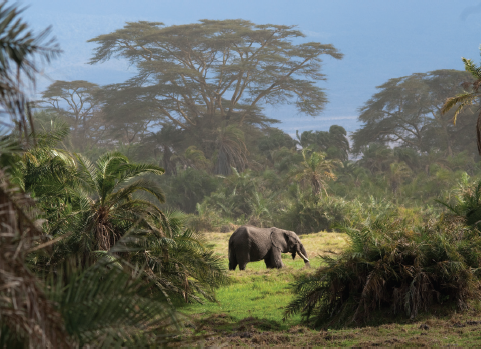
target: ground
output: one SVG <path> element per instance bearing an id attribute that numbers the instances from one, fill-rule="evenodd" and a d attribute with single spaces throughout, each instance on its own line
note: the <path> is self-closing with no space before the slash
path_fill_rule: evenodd
<path id="1" fill-rule="evenodd" d="M 441 307 L 432 310 L 430 314 L 421 314 L 416 320 L 409 320 L 401 315 L 393 322 L 392 318 L 377 317 L 378 326 L 350 327 L 339 329 L 315 330 L 301 323 L 301 317 L 295 316 L 283 321 L 283 307 L 293 298 L 289 285 L 299 273 L 308 272 L 322 263 L 319 255 L 334 255 L 347 246 L 348 242 L 344 234 L 322 232 L 315 234 L 301 235 L 300 237 L 308 253 L 312 268 L 308 270 L 300 258 L 293 260 L 290 254 L 283 255 L 283 261 L 287 267 L 282 269 L 266 269 L 263 261 L 248 264 L 245 271 L 228 271 L 233 283 L 218 290 L 216 295 L 218 303 L 193 304 L 183 307 L 182 311 L 187 317 L 186 335 L 193 334 L 202 336 L 202 344 L 208 346 L 240 345 L 245 346 L 434 346 L 481 346 L 481 305 L 475 304 L 468 310 L 462 313 L 457 313 L 454 307 Z M 225 258 L 227 269 L 227 245 L 231 233 L 205 233 L 206 240 L 218 254 Z"/>

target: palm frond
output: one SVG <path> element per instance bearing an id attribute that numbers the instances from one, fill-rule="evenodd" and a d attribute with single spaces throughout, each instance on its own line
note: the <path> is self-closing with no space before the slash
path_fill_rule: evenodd
<path id="1" fill-rule="evenodd" d="M 124 187 L 113 193 L 109 195 L 108 199 L 109 205 L 113 206 L 121 202 L 121 201 L 128 200 L 133 193 L 139 191 L 143 191 L 148 193 L 152 195 L 161 203 L 165 202 L 165 196 L 160 186 L 156 183 L 150 180 L 144 178 L 140 178 L 130 183 Z"/>
<path id="2" fill-rule="evenodd" d="M 453 118 L 454 124 L 456 124 L 457 117 L 461 112 L 467 105 L 473 105 L 474 100 L 479 97 L 475 94 L 466 92 L 467 93 L 460 94 L 453 97 L 448 98 L 443 105 L 441 111 L 444 114 L 451 110 L 454 106 L 458 105 Z"/>
<path id="3" fill-rule="evenodd" d="M 11 187 L 4 173 L 0 171 L 0 220 L 2 221 L 0 239 L 0 272 L 2 276 L 0 280 L 0 295 L 2 302 L 0 321 L 0 341 L 6 345 L 23 342 L 22 346 L 37 346 L 70 347 L 71 343 L 61 321 L 61 318 L 54 305 L 45 294 L 41 282 L 28 269 L 25 258 L 30 249 L 41 241 L 41 234 L 33 221 L 34 216 L 25 209 L 33 206 L 32 200 Z"/>
<path id="4" fill-rule="evenodd" d="M 75 154 L 77 162 L 79 168 L 78 177 L 79 184 L 85 189 L 89 191 L 93 190 L 97 193 L 101 192 L 99 187 L 97 179 L 98 175 L 98 171 L 94 164 L 91 163 L 87 158 L 80 154 Z"/>
<path id="5" fill-rule="evenodd" d="M 5 110 L 1 111 L 9 113 L 12 119 L 17 125 L 21 134 L 28 136 L 28 125 L 33 126 L 30 109 L 27 96 L 23 91 L 25 87 L 21 79 L 26 78 L 30 83 L 35 84 L 35 75 L 37 69 L 34 63 L 34 58 L 36 55 L 48 62 L 60 52 L 57 45 L 52 40 L 43 45 L 42 43 L 50 33 L 48 29 L 36 36 L 29 30 L 26 24 L 19 17 L 21 10 L 14 6 L 8 7 L 6 2 L 0 3 L 0 103 Z"/>
<path id="6" fill-rule="evenodd" d="M 481 64 L 480 66 L 476 66 L 476 65 L 471 59 L 467 59 L 463 57 L 462 56 L 462 60 L 465 66 L 465 70 L 471 74 L 476 80 L 481 80 Z"/>
<path id="7" fill-rule="evenodd" d="M 128 346 L 161 344 L 172 340 L 173 335 L 177 335 L 179 328 L 179 321 L 175 311 L 166 301 L 162 293 L 152 294 L 152 284 L 146 283 L 137 271 L 133 276 L 127 274 L 121 269 L 102 263 L 83 270 L 67 264 L 59 273 L 59 277 L 55 279 L 51 277 L 49 282 L 50 296 L 58 305 L 68 332 L 76 341 L 80 347 L 95 343 L 96 346 Z M 65 285 L 62 280 L 68 280 Z"/>
<path id="8" fill-rule="evenodd" d="M 161 175 L 165 173 L 164 169 L 158 166 L 150 164 L 137 164 L 125 163 L 127 164 L 122 164 L 118 167 L 117 171 L 121 173 L 119 179 L 119 183 L 127 181 L 137 176 L 147 173 L 151 173 L 157 175 Z"/>

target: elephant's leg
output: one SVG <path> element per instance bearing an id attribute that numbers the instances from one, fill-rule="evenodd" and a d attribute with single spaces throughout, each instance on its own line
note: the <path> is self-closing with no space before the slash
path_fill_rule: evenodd
<path id="1" fill-rule="evenodd" d="M 229 270 L 235 270 L 238 264 L 237 261 L 237 257 L 236 259 L 235 253 L 231 253 L 229 256 Z"/>
<path id="2" fill-rule="evenodd" d="M 248 251 L 237 251 L 237 256 L 236 254 L 237 259 L 237 262 L 239 266 L 239 270 L 245 270 L 247 264 L 250 260 L 250 256 Z"/>
<path id="3" fill-rule="evenodd" d="M 267 267 L 274 268 L 281 268 L 284 266 L 281 257 L 281 253 L 278 249 L 274 248 L 273 248 L 269 254 L 270 256 L 269 261 L 269 266 Z M 268 264 L 268 263 L 266 263 L 266 267 Z"/>
<path id="4" fill-rule="evenodd" d="M 275 268 L 275 266 L 272 261 L 272 253 L 270 252 L 265 256 L 264 261 L 267 269 L 268 268 Z"/>
<path id="5" fill-rule="evenodd" d="M 239 263 L 239 270 L 243 270 L 241 271 L 245 270 L 247 262 L 243 262 L 245 263 Z"/>

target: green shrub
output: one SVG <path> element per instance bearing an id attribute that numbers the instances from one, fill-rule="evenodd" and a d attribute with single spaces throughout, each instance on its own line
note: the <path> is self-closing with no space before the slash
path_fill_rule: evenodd
<path id="1" fill-rule="evenodd" d="M 336 258 L 322 257 L 326 264 L 312 274 L 302 276 L 292 285 L 295 297 L 285 310 L 285 317 L 300 312 L 307 321 L 312 321 L 317 326 L 327 325 L 338 326 L 350 323 L 361 323 L 367 320 L 375 309 L 390 309 L 393 314 L 404 312 L 409 318 L 415 318 L 420 310 L 428 310 L 433 303 L 454 302 L 461 308 L 466 307 L 469 299 L 481 300 L 481 285 L 478 277 L 481 258 L 481 239 L 479 231 L 468 228 L 458 219 L 431 221 L 421 228 L 416 228 L 396 216 L 393 212 L 372 219 L 367 219 L 358 229 L 348 228 L 346 232 L 351 242 L 350 247 Z"/>
<path id="2" fill-rule="evenodd" d="M 206 171 L 194 169 L 190 167 L 184 170 L 178 170 L 176 175 L 163 179 L 169 181 L 162 187 L 167 188 L 166 195 L 168 199 L 167 201 L 169 205 L 188 213 L 193 213 L 196 209 L 196 204 L 202 202 L 202 200 L 216 190 L 220 182 L 218 178 L 209 175 Z"/>
<path id="3" fill-rule="evenodd" d="M 446 202 L 438 200 L 438 202 L 447 207 L 450 211 L 451 216 L 461 218 L 469 226 L 476 226 L 479 230 L 481 227 L 481 181 L 477 182 L 476 185 L 469 186 L 469 177 L 466 175 L 459 184 L 457 189 L 454 190 L 450 199 Z"/>
<path id="4" fill-rule="evenodd" d="M 321 198 L 317 198 L 311 195 L 300 195 L 298 199 L 293 201 L 280 215 L 278 220 L 283 228 L 294 231 L 299 234 L 304 234 L 322 231 L 331 231 L 333 225 L 344 221 L 347 214 L 349 204 L 342 198 L 331 196 L 332 197 L 325 196 Z"/>
<path id="5" fill-rule="evenodd" d="M 188 215 L 187 226 L 191 229 L 198 232 L 215 232 L 220 231 L 220 226 L 228 224 L 227 220 L 220 217 L 219 212 L 214 209 L 205 203 L 199 204 L 199 202 L 196 206 L 197 214 L 192 214 Z"/>

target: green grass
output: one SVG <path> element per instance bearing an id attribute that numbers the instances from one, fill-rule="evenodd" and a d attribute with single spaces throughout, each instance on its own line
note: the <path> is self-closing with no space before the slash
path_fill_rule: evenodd
<path id="1" fill-rule="evenodd" d="M 191 319 L 190 324 L 186 329 L 186 333 L 201 333 L 205 335 L 204 344 L 210 346 L 220 345 L 269 346 L 446 346 L 481 346 L 481 316 L 479 304 L 463 314 L 456 313 L 455 308 L 441 307 L 432 310 L 431 314 L 421 314 L 414 322 L 401 315 L 393 322 L 393 318 L 380 313 L 375 315 L 371 325 L 360 328 L 353 327 L 336 330 L 316 331 L 301 324 L 299 315 L 282 322 L 283 308 L 293 297 L 289 289 L 289 284 L 301 273 L 309 272 L 320 265 L 321 260 L 315 256 L 338 253 L 347 246 L 347 241 L 343 233 L 322 233 L 300 236 L 311 260 L 312 269 L 306 269 L 302 260 L 298 258 L 293 261 L 290 255 L 286 254 L 282 258 L 287 267 L 279 270 L 267 269 L 262 261 L 248 264 L 245 272 L 237 270 L 229 272 L 232 283 L 219 289 L 216 294 L 218 303 L 190 304 L 182 307 L 181 311 Z M 224 258 L 227 267 L 227 245 L 230 234 L 210 233 L 204 236 L 216 252 Z M 428 330 L 419 329 L 424 324 L 429 326 Z M 375 322 L 383 325 L 374 326 Z"/>
<path id="2" fill-rule="evenodd" d="M 296 270 L 292 267 L 288 267 L 280 270 L 252 270 L 241 273 L 240 271 L 229 272 L 232 277 L 233 281 L 230 285 L 223 287 L 215 293 L 219 303 L 210 303 L 191 305 L 183 309 L 185 313 L 191 315 L 197 314 L 204 318 L 217 314 L 222 313 L 226 315 L 234 321 L 239 321 L 245 318 L 251 317 L 266 320 L 277 324 L 276 326 L 280 328 L 285 328 L 297 323 L 301 320 L 297 317 L 290 318 L 287 323 L 282 323 L 283 308 L 291 299 L 292 295 L 288 288 L 289 283 L 293 281 Z"/>
<path id="3" fill-rule="evenodd" d="M 224 314 L 234 321 L 239 321 L 245 318 L 252 317 L 269 321 L 276 324 L 282 330 L 299 323 L 301 317 L 297 316 L 289 318 L 286 322 L 282 322 L 283 308 L 292 298 L 289 285 L 299 273 L 304 273 L 310 270 L 304 267 L 304 262 L 298 256 L 294 261 L 290 254 L 282 254 L 283 262 L 286 266 L 282 269 L 266 269 L 263 261 L 248 263 L 245 271 L 228 271 L 232 281 L 230 285 L 220 288 L 216 293 L 217 303 L 210 303 L 190 305 L 183 308 L 184 314 L 195 315 L 205 318 L 220 313 Z M 307 250 L 312 268 L 319 267 L 321 262 L 319 255 L 338 253 L 346 246 L 347 242 L 344 234 L 320 232 L 322 233 L 301 235 L 300 238 Z M 214 233 L 206 233 L 205 238 L 214 251 L 225 259 L 226 267 L 228 263 L 227 258 L 228 254 L 227 247 L 230 234 Z"/>
<path id="4" fill-rule="evenodd" d="M 317 257 L 321 255 L 332 255 L 341 252 L 347 245 L 347 239 L 345 234 L 339 233 L 334 233 L 320 232 L 320 233 L 300 235 L 300 238 L 307 251 L 312 267 L 318 267 L 322 261 Z M 228 246 L 228 242 L 231 234 L 215 233 L 205 233 L 204 236 L 209 246 L 213 248 L 215 252 L 226 260 L 226 266 L 227 268 Z M 298 268 L 302 268 L 304 263 L 298 256 L 294 261 L 290 254 L 283 254 L 282 256 L 284 264 L 289 267 Z M 263 261 L 248 263 L 246 269 L 247 270 L 266 270 L 265 265 Z"/>

